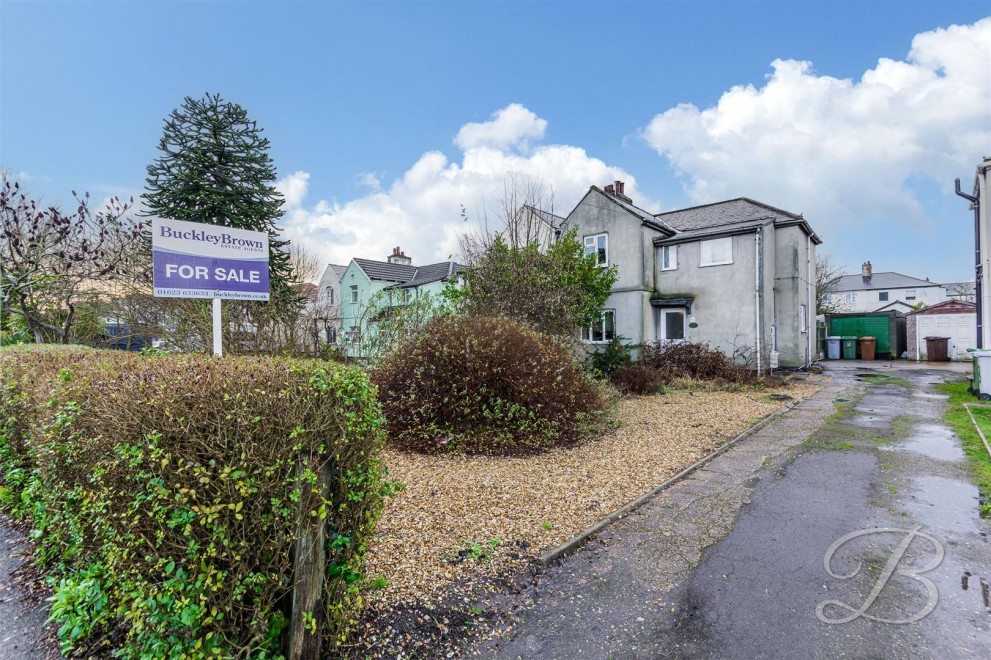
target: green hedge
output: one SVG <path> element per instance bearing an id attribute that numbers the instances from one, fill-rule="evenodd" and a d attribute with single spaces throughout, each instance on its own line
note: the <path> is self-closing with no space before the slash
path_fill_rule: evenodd
<path id="1" fill-rule="evenodd" d="M 279 655 L 291 606 L 292 556 L 299 516 L 325 520 L 328 537 L 323 612 L 313 618 L 330 652 L 343 641 L 358 609 L 361 561 L 390 485 L 378 460 L 382 420 L 373 388 L 362 371 L 315 361 L 187 356 L 149 356 L 72 347 L 40 349 L 10 348 L 0 351 L 0 467 L 3 471 L 0 504 L 31 523 L 39 559 L 49 570 L 55 589 L 52 610 L 65 649 L 89 655 L 115 650 L 124 657 L 238 656 L 271 657 Z M 310 488 L 328 464 L 335 478 L 327 498 L 313 498 Z"/>

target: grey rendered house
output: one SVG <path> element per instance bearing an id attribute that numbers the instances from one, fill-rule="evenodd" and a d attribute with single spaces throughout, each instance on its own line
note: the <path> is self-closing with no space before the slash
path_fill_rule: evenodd
<path id="1" fill-rule="evenodd" d="M 578 227 L 578 238 L 603 266 L 617 265 L 618 277 L 598 322 L 581 332 L 584 339 L 592 344 L 604 344 L 617 336 L 634 345 L 652 341 L 704 341 L 730 355 L 746 358 L 756 367 L 809 365 L 815 358 L 815 249 L 822 241 L 803 217 L 744 197 L 655 215 L 638 207 L 624 193 L 623 181 L 601 188 L 593 186 L 563 222 L 563 230 Z"/>

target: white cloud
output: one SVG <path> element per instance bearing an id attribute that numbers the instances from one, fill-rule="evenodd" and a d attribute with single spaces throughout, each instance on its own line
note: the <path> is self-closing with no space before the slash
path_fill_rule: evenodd
<path id="1" fill-rule="evenodd" d="M 285 208 L 291 212 L 299 209 L 308 191 L 309 174 L 302 171 L 297 171 L 289 175 L 278 181 L 275 187 L 285 197 Z"/>
<path id="2" fill-rule="evenodd" d="M 379 192 L 381 189 L 381 182 L 378 176 L 372 172 L 363 172 L 356 175 L 355 179 L 357 183 L 367 187 L 374 192 Z"/>
<path id="3" fill-rule="evenodd" d="M 905 61 L 882 59 L 858 81 L 819 75 L 809 62 L 776 59 L 764 86 L 737 86 L 725 92 L 715 106 L 704 109 L 685 103 L 655 116 L 641 136 L 684 177 L 688 194 L 699 203 L 745 195 L 805 214 L 821 232 L 829 233 L 841 226 L 878 218 L 895 219 L 921 226 L 929 223 L 913 184 L 919 177 L 935 180 L 944 190 L 952 188 L 953 177 L 969 174 L 991 143 L 991 17 L 968 26 L 954 26 L 917 35 Z"/>
<path id="4" fill-rule="evenodd" d="M 359 174 L 357 179 L 372 187 L 368 194 L 346 202 L 320 200 L 306 204 L 309 174 L 300 171 L 281 179 L 277 186 L 287 198 L 286 237 L 298 240 L 328 263 L 346 264 L 353 256 L 383 260 L 398 245 L 419 265 L 443 260 L 458 253 L 458 237 L 469 228 L 460 213 L 463 206 L 473 222 L 498 205 L 508 176 L 524 175 L 542 183 L 545 191 L 553 191 L 555 211 L 564 216 L 593 183 L 600 186 L 617 179 L 626 181 L 626 192 L 640 205 L 653 209 L 656 205 L 638 194 L 635 177 L 588 155 L 582 148 L 565 145 L 531 145 L 529 141 L 543 137 L 547 122 L 519 104 L 512 104 L 494 113 L 490 122 L 465 124 L 457 134 L 455 142 L 461 149 L 458 160 L 452 161 L 440 151 L 427 152 L 391 183 L 380 182 L 377 177 Z"/>
<path id="5" fill-rule="evenodd" d="M 475 148 L 486 146 L 501 150 L 516 146 L 525 150 L 529 139 L 540 139 L 544 137 L 547 122 L 520 104 L 514 103 L 493 113 L 491 120 L 483 123 L 468 123 L 462 127 L 455 138 L 455 144 L 465 151 Z"/>

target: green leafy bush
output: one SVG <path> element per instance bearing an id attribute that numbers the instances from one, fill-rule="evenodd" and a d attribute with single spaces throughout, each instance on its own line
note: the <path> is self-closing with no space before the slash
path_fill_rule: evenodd
<path id="1" fill-rule="evenodd" d="M 632 364 L 631 346 L 623 343 L 622 337 L 616 336 L 602 347 L 590 346 L 588 358 L 590 368 L 597 373 L 609 377 L 613 375 L 616 371 Z"/>
<path id="2" fill-rule="evenodd" d="M 271 657 L 280 653 L 280 635 L 291 612 L 292 554 L 300 520 L 322 520 L 327 532 L 324 611 L 316 617 L 330 652 L 343 640 L 360 604 L 357 586 L 366 544 L 390 486 L 377 457 L 382 442 L 381 417 L 370 382 L 361 370 L 312 361 L 239 358 L 221 360 L 193 355 L 159 356 L 76 348 L 16 349 L 0 351 L 0 467 L 5 485 L 0 503 L 31 522 L 39 559 L 52 573 L 55 589 L 52 610 L 65 649 L 89 655 L 107 651 L 108 639 L 122 657 L 254 656 Z M 335 477 L 326 496 L 313 496 L 320 472 L 330 470 Z"/>
<path id="3" fill-rule="evenodd" d="M 500 454 L 519 453 L 575 441 L 594 420 L 605 404 L 600 390 L 582 370 L 570 347 L 515 321 L 501 317 L 474 317 L 452 316 L 432 319 L 420 334 L 398 350 L 392 351 L 377 364 L 372 377 L 378 386 L 390 441 L 399 447 L 420 451 L 461 451 Z"/>
<path id="4" fill-rule="evenodd" d="M 665 382 L 664 374 L 657 369 L 648 366 L 636 364 L 623 367 L 615 371 L 611 379 L 621 394 L 630 394 L 643 395 L 663 393 Z"/>
<path id="5" fill-rule="evenodd" d="M 719 350 L 711 348 L 707 342 L 651 342 L 644 345 L 641 351 L 640 364 L 660 371 L 669 383 L 671 379 L 682 378 L 719 381 L 728 383 L 747 384 L 754 383 L 758 380 L 756 372 L 737 362 Z"/>

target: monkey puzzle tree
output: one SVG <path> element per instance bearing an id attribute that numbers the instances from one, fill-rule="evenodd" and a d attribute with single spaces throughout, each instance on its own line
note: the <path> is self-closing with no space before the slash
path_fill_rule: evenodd
<path id="1" fill-rule="evenodd" d="M 165 122 L 164 132 L 158 146 L 161 155 L 147 168 L 146 191 L 143 195 L 148 214 L 165 218 L 267 232 L 270 246 L 270 275 L 273 303 L 295 302 L 298 297 L 291 287 L 294 275 L 287 248 L 289 241 L 281 239 L 276 223 L 282 216 L 283 196 L 275 189 L 276 171 L 268 152 L 269 142 L 241 105 L 223 100 L 219 94 L 208 94 L 201 99 L 186 97 L 181 107 L 173 110 Z"/>

